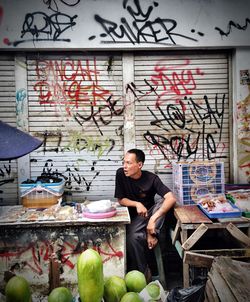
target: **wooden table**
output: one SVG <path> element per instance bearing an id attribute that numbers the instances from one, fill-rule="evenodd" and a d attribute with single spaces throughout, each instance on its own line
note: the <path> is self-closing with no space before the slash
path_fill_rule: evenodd
<path id="1" fill-rule="evenodd" d="M 90 219 L 86 218 L 81 215 L 73 219 L 69 219 L 49 221 L 23 221 L 20 217 L 19 221 L 13 222 L 1 221 L 1 213 L 3 214 L 5 207 L 0 207 L 0 285 L 2 291 L 5 284 L 4 277 L 11 273 L 21 275 L 27 279 L 31 285 L 35 293 L 40 296 L 47 293 L 53 288 L 59 286 L 64 286 L 71 287 L 73 293 L 77 288 L 77 274 L 76 265 L 77 259 L 81 252 L 90 247 L 98 250 L 103 260 L 104 268 L 104 275 L 109 276 L 115 274 L 122 277 L 124 276 L 126 265 L 126 224 L 130 223 L 130 219 L 127 208 L 118 206 L 116 216 L 104 219 Z"/>
<path id="2" fill-rule="evenodd" d="M 203 267 L 210 268 L 215 256 L 224 255 L 236 258 L 250 258 L 250 220 L 244 217 L 234 218 L 225 218 L 214 221 L 210 219 L 195 205 L 189 205 L 185 206 L 180 206 L 175 208 L 174 212 L 177 222 L 174 230 L 171 231 L 172 242 L 175 246 L 180 256 L 183 260 L 183 283 L 184 287 L 190 286 L 189 266 L 191 265 L 199 267 Z M 213 248 L 216 242 L 213 240 L 206 242 L 209 247 L 196 249 L 194 247 L 198 245 L 200 241 L 206 240 L 206 235 L 213 230 L 217 230 L 215 232 L 226 231 L 234 244 L 236 240 L 238 247 L 235 249 L 233 244 L 228 248 Z"/>

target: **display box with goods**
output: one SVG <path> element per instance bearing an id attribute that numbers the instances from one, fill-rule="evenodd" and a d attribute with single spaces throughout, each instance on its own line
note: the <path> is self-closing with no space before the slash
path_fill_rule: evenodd
<path id="1" fill-rule="evenodd" d="M 173 190 L 177 197 L 180 204 L 184 205 L 197 204 L 198 200 L 204 195 L 211 194 L 219 194 L 224 193 L 224 182 L 225 184 L 224 175 L 224 163 L 220 162 L 198 161 L 192 162 L 181 162 L 173 163 Z"/>
<path id="2" fill-rule="evenodd" d="M 22 202 L 22 206 L 30 208 L 46 208 L 51 206 L 57 203 L 59 199 L 64 193 L 64 180 L 57 178 L 39 178 L 36 180 L 28 180 L 20 184 L 20 191 Z"/>
<path id="3" fill-rule="evenodd" d="M 240 217 L 242 214 L 241 210 L 235 205 L 228 200 L 225 195 L 226 194 L 209 194 L 204 196 L 198 201 L 198 205 L 203 212 L 210 218 L 227 218 Z"/>

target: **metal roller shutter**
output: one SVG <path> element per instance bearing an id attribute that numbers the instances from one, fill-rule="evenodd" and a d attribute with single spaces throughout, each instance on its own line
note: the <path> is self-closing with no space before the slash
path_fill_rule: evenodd
<path id="1" fill-rule="evenodd" d="M 124 150 L 134 145 L 134 139 L 124 139 L 129 128 L 123 128 L 126 117 L 123 105 L 129 93 L 133 95 L 135 108 L 135 146 L 145 150 L 147 158 L 144 168 L 156 172 L 171 188 L 172 180 L 172 162 L 177 161 L 210 159 L 224 162 L 225 172 L 225 182 L 230 180 L 230 118 L 229 114 L 230 98 L 229 90 L 230 67 L 230 55 L 226 52 L 204 52 L 192 51 L 168 53 L 137 52 L 128 56 L 128 60 L 123 61 L 121 53 L 112 53 L 112 57 L 103 53 L 60 54 L 56 53 L 28 54 L 27 62 L 28 129 L 30 133 L 44 141 L 44 145 L 30 155 L 30 177 L 35 178 L 44 172 L 64 178 L 69 200 L 74 200 L 110 198 L 114 195 L 114 182 L 116 169 L 121 166 L 121 160 Z M 0 58 L 0 119 L 16 126 L 17 101 L 15 95 L 15 57 L 2 54 Z M 17 164 L 15 160 L 10 163 L 0 162 L 0 203 L 17 203 L 18 192 L 17 181 Z M 125 84 L 123 81 L 125 73 L 131 72 L 132 67 L 132 75 L 127 74 Z M 127 86 L 129 78 L 132 82 Z M 130 115 L 126 118 L 130 123 Z"/>
<path id="2" fill-rule="evenodd" d="M 7 123 L 12 126 L 16 126 L 16 109 L 15 86 L 15 61 L 14 56 L 2 54 L 0 57 L 0 120 Z M 17 163 L 16 159 L 11 161 L 0 161 L 0 205 L 13 204 L 18 204 L 17 169 Z"/>
<path id="3" fill-rule="evenodd" d="M 134 66 L 135 74 L 134 90 L 136 97 L 135 104 L 136 115 L 135 120 L 136 146 L 145 150 L 146 158 L 145 168 L 159 174 L 166 184 L 172 187 L 172 178 L 171 161 L 213 160 L 224 162 L 225 170 L 225 180 L 229 181 L 230 163 L 230 153 L 229 80 L 229 54 L 225 53 L 204 52 L 200 54 L 196 52 L 189 52 L 171 53 L 154 54 L 136 54 Z"/>
<path id="4" fill-rule="evenodd" d="M 61 177 L 65 180 L 65 188 L 68 193 L 67 200 L 93 200 L 113 197 L 114 192 L 115 172 L 120 165 L 123 154 L 123 143 L 122 130 L 123 126 L 122 69 L 122 59 L 120 54 L 115 54 L 111 56 L 100 54 L 76 54 L 72 55 L 64 54 L 43 54 L 41 55 L 29 55 L 27 62 L 28 84 L 29 120 L 30 133 L 44 140 L 44 145 L 37 152 L 33 152 L 31 159 L 31 178 L 35 178 L 43 172 Z"/>

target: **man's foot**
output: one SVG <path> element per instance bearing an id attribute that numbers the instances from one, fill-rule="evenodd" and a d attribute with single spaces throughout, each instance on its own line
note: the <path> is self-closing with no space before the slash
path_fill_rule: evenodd
<path id="1" fill-rule="evenodd" d="M 145 274 L 144 273 L 146 280 L 147 284 L 151 282 L 152 280 L 151 270 L 147 267 Z"/>
<path id="2" fill-rule="evenodd" d="M 157 237 L 153 235 L 149 234 L 147 234 L 147 238 L 148 248 L 151 249 L 152 249 L 157 245 L 158 241 Z"/>

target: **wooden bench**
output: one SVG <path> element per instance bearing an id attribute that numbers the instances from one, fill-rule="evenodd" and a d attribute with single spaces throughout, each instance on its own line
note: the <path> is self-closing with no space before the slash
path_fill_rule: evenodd
<path id="1" fill-rule="evenodd" d="M 185 206 L 179 206 L 174 209 L 174 214 L 177 220 L 176 226 L 171 232 L 172 242 L 183 261 L 183 283 L 184 287 L 188 287 L 190 285 L 189 270 L 189 265 L 200 267 L 210 268 L 215 257 L 219 255 L 224 255 L 235 259 L 240 258 L 250 258 L 250 219 L 245 217 L 233 218 L 225 218 L 214 221 L 210 219 L 195 205 L 189 205 Z M 210 230 L 216 230 L 219 232 L 220 230 L 227 231 L 233 240 L 231 241 L 237 241 L 239 248 L 221 249 L 212 248 L 214 243 L 212 240 L 209 247 L 210 248 L 195 250 L 194 247 Z"/>

